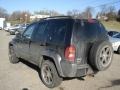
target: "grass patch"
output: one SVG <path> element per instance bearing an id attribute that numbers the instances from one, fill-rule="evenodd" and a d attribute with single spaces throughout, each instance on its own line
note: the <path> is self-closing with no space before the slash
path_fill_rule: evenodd
<path id="1" fill-rule="evenodd" d="M 113 30 L 120 31 L 120 22 L 114 21 L 106 21 L 108 22 L 104 21 L 101 21 L 107 30 Z"/>

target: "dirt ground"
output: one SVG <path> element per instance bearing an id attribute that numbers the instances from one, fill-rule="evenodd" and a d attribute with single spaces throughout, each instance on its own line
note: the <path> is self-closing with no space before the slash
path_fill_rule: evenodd
<path id="1" fill-rule="evenodd" d="M 24 62 L 20 62 L 17 64 L 12 64 L 9 62 L 8 55 L 8 42 L 15 36 L 10 36 L 7 32 L 3 31 L 0 31 L 0 90 L 120 90 L 120 55 L 116 54 L 114 54 L 114 58 L 111 67 L 105 71 L 100 72 L 94 77 L 86 77 L 85 80 L 79 79 L 79 78 L 64 80 L 60 86 L 56 88 L 52 89 L 47 88 L 42 82 L 40 79 L 38 72 L 39 71 L 37 67 L 33 67 L 33 66 Z"/>

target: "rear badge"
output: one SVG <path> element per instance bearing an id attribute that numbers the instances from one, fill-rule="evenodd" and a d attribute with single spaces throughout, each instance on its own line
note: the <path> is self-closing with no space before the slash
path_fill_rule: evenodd
<path id="1" fill-rule="evenodd" d="M 82 60 L 82 58 L 77 58 L 77 63 L 80 64 Z"/>

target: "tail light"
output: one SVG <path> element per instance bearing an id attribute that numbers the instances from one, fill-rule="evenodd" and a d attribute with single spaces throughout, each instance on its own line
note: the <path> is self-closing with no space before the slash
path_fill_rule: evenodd
<path id="1" fill-rule="evenodd" d="M 71 61 L 69 62 L 74 62 L 75 60 L 75 51 L 76 53 L 75 47 L 71 45 L 72 46 L 67 47 L 65 51 L 65 56 L 66 60 Z"/>

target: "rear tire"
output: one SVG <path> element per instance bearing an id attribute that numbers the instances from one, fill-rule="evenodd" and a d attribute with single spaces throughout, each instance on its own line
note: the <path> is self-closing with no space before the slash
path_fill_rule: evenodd
<path id="1" fill-rule="evenodd" d="M 120 47 L 119 45 L 117 52 L 119 55 L 120 53 Z"/>
<path id="2" fill-rule="evenodd" d="M 9 57 L 10 63 L 15 64 L 19 62 L 19 58 L 15 56 L 17 55 L 15 54 L 13 46 L 10 46 L 9 49 Z"/>
<path id="3" fill-rule="evenodd" d="M 101 71 L 107 69 L 111 64 L 113 56 L 113 49 L 111 43 L 110 43 L 106 41 L 102 42 L 98 42 L 93 45 L 91 49 L 90 54 L 89 60 L 90 64 L 93 68 L 94 69 L 98 71 Z"/>
<path id="4" fill-rule="evenodd" d="M 45 60 L 42 64 L 41 69 L 41 78 L 44 84 L 45 85 L 49 88 L 53 88 L 59 86 L 61 84 L 62 80 L 62 79 L 58 74 L 54 64 L 50 61 L 49 60 Z"/>

